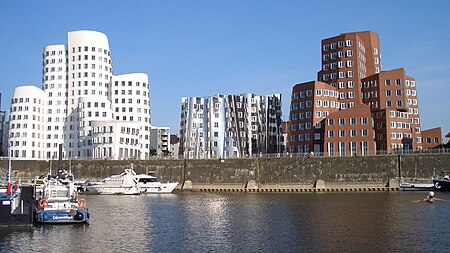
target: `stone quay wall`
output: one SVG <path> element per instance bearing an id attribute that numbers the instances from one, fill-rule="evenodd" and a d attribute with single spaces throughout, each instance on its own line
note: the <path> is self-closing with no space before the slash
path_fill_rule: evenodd
<path id="1" fill-rule="evenodd" d="M 272 158 L 254 158 L 214 160 L 124 160 L 119 161 L 109 160 L 91 160 L 61 161 L 61 167 L 67 171 L 70 167 L 76 178 L 98 181 L 106 177 L 123 172 L 131 164 L 137 173 L 149 173 L 158 177 L 161 182 L 180 182 L 178 188 L 193 190 L 230 189 L 246 189 L 250 188 L 261 189 L 274 189 L 293 188 L 297 189 L 322 188 L 333 188 L 372 187 L 388 187 L 387 182 L 400 176 L 411 182 L 426 181 L 430 182 L 432 177 L 443 171 L 450 170 L 450 154 L 419 154 L 415 155 L 400 155 L 345 157 L 294 157 Z M 50 167 L 49 161 L 12 160 L 12 175 L 25 181 L 48 172 Z M 0 178 L 5 176 L 8 164 L 8 160 L 1 160 L 0 165 Z M 50 164 L 54 175 L 57 171 L 59 161 L 55 160 Z M 320 181 L 320 185 L 315 184 Z"/>

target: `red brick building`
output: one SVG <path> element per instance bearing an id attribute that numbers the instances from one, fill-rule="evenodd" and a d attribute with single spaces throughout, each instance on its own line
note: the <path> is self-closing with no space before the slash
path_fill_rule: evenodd
<path id="1" fill-rule="evenodd" d="M 318 81 L 314 81 L 298 84 L 293 87 L 290 114 L 288 152 L 294 152 L 303 153 L 312 151 L 330 156 L 351 155 L 364 155 L 406 149 L 422 149 L 422 143 L 416 86 L 414 78 L 407 76 L 405 70 L 401 68 L 388 71 L 381 71 L 381 58 L 379 38 L 376 33 L 368 31 L 347 33 L 322 40 L 321 46 L 322 67 L 317 75 Z M 321 95 L 327 90 L 328 97 Z M 322 107 L 326 100 L 328 107 Z"/>
<path id="2" fill-rule="evenodd" d="M 318 153 L 324 152 L 324 127 L 325 129 L 324 119 L 330 114 L 339 110 L 340 104 L 338 101 L 338 93 L 335 88 L 326 83 L 317 81 L 312 81 L 295 85 L 292 92 L 289 128 L 289 145 L 288 152 L 293 153 L 308 153 L 311 151 Z"/>
<path id="3" fill-rule="evenodd" d="M 422 131 L 423 147 L 423 149 L 428 149 L 441 148 L 443 145 L 442 132 L 440 127 L 439 127 L 431 129 Z"/>
<path id="4" fill-rule="evenodd" d="M 383 72 L 361 79 L 362 83 L 363 103 L 369 105 L 375 113 L 383 111 L 385 115 L 389 113 L 389 117 L 374 117 L 377 145 L 377 150 L 386 150 L 390 153 L 394 149 L 421 149 L 422 147 L 419 109 L 415 82 L 414 78 L 407 76 L 403 68 Z M 403 139 L 403 144 L 397 142 L 400 135 Z M 395 139 L 390 134 L 398 134 Z M 387 134 L 386 129 L 391 132 Z"/>
<path id="5" fill-rule="evenodd" d="M 327 147 L 324 152 L 326 156 L 345 156 L 368 155 L 370 151 L 375 150 L 374 134 L 373 127 L 373 122 L 371 118 L 371 111 L 369 106 L 363 104 L 359 104 L 354 107 L 339 111 L 329 115 L 326 120 L 325 129 L 325 136 L 324 140 Z"/>

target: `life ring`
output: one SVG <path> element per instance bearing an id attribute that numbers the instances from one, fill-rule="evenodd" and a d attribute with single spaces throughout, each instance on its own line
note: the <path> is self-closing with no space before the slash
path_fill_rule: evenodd
<path id="1" fill-rule="evenodd" d="M 85 199 L 81 198 L 78 200 L 78 204 L 80 208 L 85 208 L 87 203 L 87 201 Z"/>
<path id="2" fill-rule="evenodd" d="M 43 199 L 40 199 L 39 203 L 39 207 L 43 208 L 43 209 L 49 206 L 47 205 L 49 204 L 47 199 L 45 198 L 41 198 Z"/>

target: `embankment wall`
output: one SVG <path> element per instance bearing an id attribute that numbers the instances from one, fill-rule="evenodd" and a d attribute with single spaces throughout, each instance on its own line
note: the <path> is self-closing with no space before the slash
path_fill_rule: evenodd
<path id="1" fill-rule="evenodd" d="M 232 159 L 216 160 L 174 160 L 116 161 L 111 160 L 71 161 L 62 161 L 62 167 L 67 170 L 70 166 L 76 177 L 96 181 L 114 174 L 119 174 L 132 163 L 136 173 L 151 173 L 158 177 L 162 182 L 180 182 L 191 181 L 193 186 L 231 185 L 237 187 L 245 187 L 247 183 L 252 180 L 260 187 L 271 185 L 313 185 L 315 181 L 322 180 L 328 185 L 345 185 L 384 184 L 390 179 L 402 176 L 407 180 L 423 179 L 428 180 L 441 171 L 450 170 L 450 154 L 420 154 L 416 155 L 395 155 L 360 157 L 319 157 L 303 158 L 299 157 L 265 158 Z M 47 173 L 51 162 L 41 161 L 30 161 L 12 160 L 12 170 L 14 175 L 25 180 Z M 9 162 L 3 159 L 0 163 L 0 177 L 4 176 Z M 51 165 L 54 174 L 57 170 L 58 161 L 54 160 Z"/>

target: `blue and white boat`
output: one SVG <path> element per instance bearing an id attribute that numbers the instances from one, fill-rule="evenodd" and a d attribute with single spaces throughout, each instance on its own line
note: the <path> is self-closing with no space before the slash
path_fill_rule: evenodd
<path id="1" fill-rule="evenodd" d="M 89 220 L 89 213 L 86 207 L 87 201 L 82 198 L 78 198 L 75 183 L 74 185 L 73 175 L 69 174 L 65 174 L 60 177 L 53 177 L 49 175 L 45 178 L 39 178 L 34 180 L 35 186 L 35 193 L 37 198 L 37 202 L 35 214 L 35 222 L 40 223 L 52 223 L 56 224 L 67 223 L 87 223 Z"/>

